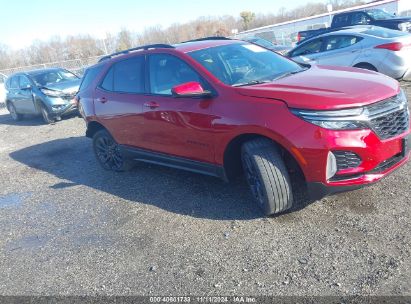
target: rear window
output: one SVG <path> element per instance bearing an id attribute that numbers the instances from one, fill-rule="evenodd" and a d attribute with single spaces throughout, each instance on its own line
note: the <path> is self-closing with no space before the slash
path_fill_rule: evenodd
<path id="1" fill-rule="evenodd" d="M 343 14 L 345 15 L 337 15 L 333 17 L 333 19 L 332 23 L 333 27 L 341 27 L 347 25 L 348 25 L 350 16 L 347 14 Z"/>
<path id="2" fill-rule="evenodd" d="M 101 65 L 99 66 L 94 66 L 96 67 L 89 68 L 86 70 L 81 82 L 79 90 L 80 91 L 87 89 L 91 84 L 96 77 L 97 77 L 101 70 L 103 66 Z"/>
<path id="3" fill-rule="evenodd" d="M 382 28 L 373 28 L 362 32 L 365 34 L 381 38 L 392 38 L 404 36 L 408 35 L 408 33 L 395 30 L 393 30 Z"/>

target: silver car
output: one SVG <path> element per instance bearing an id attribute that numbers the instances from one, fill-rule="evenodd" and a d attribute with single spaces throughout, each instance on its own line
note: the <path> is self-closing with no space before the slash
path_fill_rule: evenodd
<path id="1" fill-rule="evenodd" d="M 369 26 L 363 27 L 354 27 L 347 29 L 331 32 L 314 37 L 304 42 L 289 52 L 287 55 L 297 62 L 314 64 L 357 67 L 380 72 L 396 79 L 402 79 L 411 81 L 411 35 L 403 32 L 379 27 Z"/>

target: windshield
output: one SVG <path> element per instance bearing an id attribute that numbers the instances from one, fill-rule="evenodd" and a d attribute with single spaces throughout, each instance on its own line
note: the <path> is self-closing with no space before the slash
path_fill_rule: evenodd
<path id="1" fill-rule="evenodd" d="M 278 78 L 305 70 L 300 65 L 277 54 L 276 53 L 255 45 L 247 43 L 243 44 L 235 43 L 191 52 L 189 55 L 202 65 L 218 79 L 226 84 L 233 86 L 248 85 L 272 81 Z"/>
<path id="2" fill-rule="evenodd" d="M 266 48 L 270 49 L 271 48 L 275 46 L 270 42 L 264 39 L 260 38 L 250 38 L 252 39 L 248 39 L 248 41 L 259 45 Z"/>
<path id="3" fill-rule="evenodd" d="M 32 79 L 33 79 L 37 86 L 46 86 L 52 84 L 79 79 L 76 75 L 66 70 L 60 69 L 62 70 L 55 70 L 47 71 L 40 73 L 32 75 Z"/>
<path id="4" fill-rule="evenodd" d="M 379 9 L 371 9 L 373 10 L 368 10 L 367 13 L 376 20 L 383 20 L 395 18 L 395 16 L 383 10 Z"/>

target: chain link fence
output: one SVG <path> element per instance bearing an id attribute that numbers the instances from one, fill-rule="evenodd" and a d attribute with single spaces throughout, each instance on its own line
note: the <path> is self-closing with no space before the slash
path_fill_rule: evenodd
<path id="1" fill-rule="evenodd" d="M 0 70 L 0 74 L 1 73 L 5 75 L 8 76 L 17 72 L 20 72 L 46 68 L 59 67 L 64 68 L 73 72 L 81 76 L 86 68 L 98 62 L 98 61 L 102 56 L 96 56 L 87 58 L 80 59 L 76 59 L 63 61 L 50 62 L 33 65 L 23 66 L 12 68 Z"/>
<path id="2" fill-rule="evenodd" d="M 95 56 L 87 58 L 62 61 L 51 62 L 33 65 L 23 66 L 12 68 L 0 70 L 0 75 L 2 74 L 8 76 L 18 72 L 22 72 L 40 69 L 58 67 L 67 69 L 80 76 L 83 75 L 86 68 L 98 62 L 98 61 L 102 56 Z M 6 94 L 3 80 L 0 83 L 0 114 L 3 114 L 7 112 L 5 102 L 5 94 Z"/>

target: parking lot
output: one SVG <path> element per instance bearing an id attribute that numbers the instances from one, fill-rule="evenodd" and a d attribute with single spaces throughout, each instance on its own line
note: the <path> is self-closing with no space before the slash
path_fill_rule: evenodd
<path id="1" fill-rule="evenodd" d="M 0 117 L 0 275 L 0 294 L 5 295 L 83 295 L 87 294 L 120 295 L 346 295 L 358 294 L 381 295 L 411 295 L 411 258 L 410 163 L 376 185 L 352 192 L 336 195 L 306 205 L 285 215 L 267 218 L 254 205 L 245 182 L 240 180 L 232 184 L 226 184 L 217 179 L 177 170 L 147 165 L 138 165 L 133 171 L 126 173 L 105 172 L 97 163 L 93 154 L 90 139 L 84 137 L 85 127 L 83 120 L 77 117 L 66 119 L 53 125 L 44 125 L 40 117 L 15 122 L 4 112 Z M 411 84 L 403 84 L 407 89 L 411 101 Z"/>

